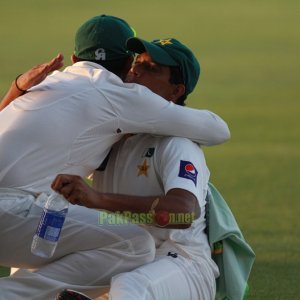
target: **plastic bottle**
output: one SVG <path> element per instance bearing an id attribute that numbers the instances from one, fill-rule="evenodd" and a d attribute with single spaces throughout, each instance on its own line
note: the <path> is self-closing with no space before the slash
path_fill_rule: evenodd
<path id="1" fill-rule="evenodd" d="M 63 224 L 68 210 L 69 202 L 62 196 L 56 192 L 52 192 L 48 198 L 46 203 L 37 228 L 35 235 L 34 235 L 31 247 L 31 252 L 36 255 L 42 257 L 47 258 L 52 257 L 55 251 Z"/>

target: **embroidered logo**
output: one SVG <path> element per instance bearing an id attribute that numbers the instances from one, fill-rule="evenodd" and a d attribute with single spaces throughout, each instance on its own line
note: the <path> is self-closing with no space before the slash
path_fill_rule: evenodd
<path id="1" fill-rule="evenodd" d="M 197 178 L 198 172 L 194 165 L 190 162 L 189 161 L 185 161 L 181 160 L 180 163 L 179 173 L 178 176 L 184 178 L 192 180 L 194 183 L 196 187 L 197 184 Z"/>
<path id="2" fill-rule="evenodd" d="M 174 252 L 168 252 L 167 256 L 172 256 L 170 257 L 177 258 L 178 256 L 178 254 Z"/>
<path id="3" fill-rule="evenodd" d="M 153 156 L 155 151 L 155 148 L 153 147 L 149 147 L 151 148 L 146 149 L 142 156 L 143 157 L 147 157 L 149 158 Z"/>
<path id="4" fill-rule="evenodd" d="M 138 172 L 137 176 L 139 176 L 143 175 L 147 177 L 148 177 L 148 169 L 151 167 L 147 164 L 147 160 L 146 159 L 144 160 L 142 165 L 138 165 L 137 168 L 138 168 Z"/>
<path id="5" fill-rule="evenodd" d="M 172 44 L 171 39 L 161 39 L 155 43 L 160 43 L 162 46 L 170 44 Z"/>
<path id="6" fill-rule="evenodd" d="M 95 52 L 95 60 L 106 60 L 106 54 L 104 49 L 102 48 L 98 48 Z"/>

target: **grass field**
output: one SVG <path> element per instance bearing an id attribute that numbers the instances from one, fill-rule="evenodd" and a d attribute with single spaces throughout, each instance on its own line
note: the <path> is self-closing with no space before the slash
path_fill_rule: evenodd
<path id="1" fill-rule="evenodd" d="M 255 250 L 257 257 L 250 280 L 250 291 L 248 299 L 300 299 L 300 225 L 299 219 L 300 207 L 299 195 L 300 163 L 300 100 L 300 53 L 300 2 L 295 0 L 211 1 L 192 0 L 188 1 L 143 1 L 65 0 L 57 2 L 32 0 L 22 1 L 11 0 L 1 3 L 0 34 L 1 43 L 0 54 L 0 93 L 2 94 L 15 76 L 34 64 L 42 62 L 60 52 L 65 54 L 67 65 L 73 49 L 73 33 L 82 22 L 91 16 L 102 13 L 112 14 L 128 20 L 137 31 L 139 36 L 149 39 L 173 36 L 183 41 L 193 49 L 201 62 L 202 70 L 199 86 L 190 98 L 189 106 L 207 108 L 220 114 L 230 124 L 232 139 L 227 144 L 217 147 L 204 149 L 211 172 L 211 181 L 216 185 L 230 205 L 246 238 Z"/>

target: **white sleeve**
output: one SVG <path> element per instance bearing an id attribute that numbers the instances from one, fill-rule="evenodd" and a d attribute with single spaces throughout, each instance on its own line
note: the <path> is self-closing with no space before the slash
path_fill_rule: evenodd
<path id="1" fill-rule="evenodd" d="M 161 142 L 155 157 L 156 171 L 163 185 L 165 194 L 171 189 L 178 188 L 186 190 L 194 194 L 198 200 L 200 205 L 201 206 L 205 205 L 205 197 L 210 173 L 206 165 L 205 158 L 202 150 L 194 143 L 187 139 L 181 138 L 166 138 Z"/>
<path id="2" fill-rule="evenodd" d="M 115 94 L 112 104 L 118 116 L 119 127 L 123 133 L 149 133 L 170 136 L 186 137 L 202 145 L 207 145 L 205 146 L 220 144 L 224 142 L 230 138 L 230 131 L 225 121 L 215 114 L 206 110 L 201 110 L 183 107 L 167 101 L 161 97 L 153 93 L 147 88 L 143 86 L 135 84 L 127 84 L 123 95 Z"/>

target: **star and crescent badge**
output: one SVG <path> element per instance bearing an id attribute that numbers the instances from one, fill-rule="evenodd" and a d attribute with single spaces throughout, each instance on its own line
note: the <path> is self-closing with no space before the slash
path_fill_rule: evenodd
<path id="1" fill-rule="evenodd" d="M 165 45 L 172 44 L 172 43 L 171 39 L 161 39 L 158 41 L 156 42 L 159 43 L 163 46 Z"/>

